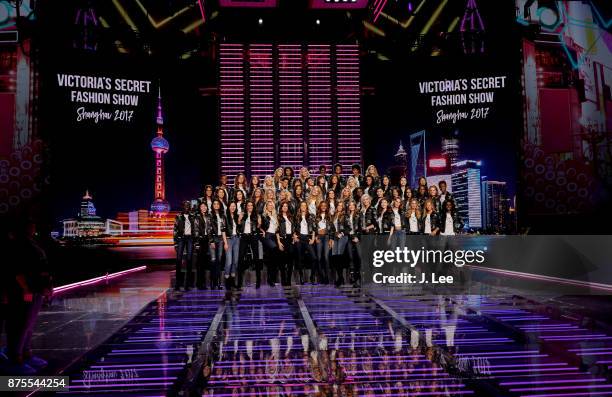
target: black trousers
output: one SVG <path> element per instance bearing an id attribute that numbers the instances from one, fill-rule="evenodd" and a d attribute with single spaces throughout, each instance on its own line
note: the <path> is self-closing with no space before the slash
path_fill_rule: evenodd
<path id="1" fill-rule="evenodd" d="M 190 287 L 189 280 L 191 277 L 192 272 L 193 250 L 193 240 L 192 236 L 185 236 L 178 239 L 176 249 L 177 254 L 176 261 L 175 288 L 183 287 L 184 282 L 184 278 L 181 272 L 181 270 L 183 259 L 183 255 L 186 254 L 186 269 L 185 273 L 187 280 L 187 287 Z"/>
<path id="2" fill-rule="evenodd" d="M 283 250 L 279 254 L 279 268 L 281 275 L 281 284 L 284 286 L 290 286 L 293 270 L 295 259 L 295 247 L 292 235 L 287 235 L 279 237 L 283 246 Z"/>
<path id="3" fill-rule="evenodd" d="M 309 243 L 310 239 L 310 235 L 300 235 L 299 240 L 296 247 L 297 255 L 297 260 L 295 266 L 299 273 L 301 278 L 303 278 L 303 270 L 307 267 L 306 263 L 306 259 L 307 253 L 310 257 L 311 265 L 310 264 L 311 272 L 311 276 L 310 274 L 311 281 L 314 281 L 315 266 L 312 265 L 317 261 L 316 256 L 314 248 L 314 244 Z"/>
<path id="4" fill-rule="evenodd" d="M 258 253 L 258 245 L 259 237 L 255 234 L 243 234 L 240 239 L 239 252 L 238 286 L 240 288 L 243 284 L 244 272 L 253 264 L 256 272 L 256 286 L 259 287 L 261 280 L 261 274 L 262 266 Z"/>
<path id="5" fill-rule="evenodd" d="M 210 241 L 207 235 L 204 237 L 199 239 L 198 242 L 196 254 L 196 287 L 203 290 L 205 282 L 204 275 L 206 270 L 210 270 Z M 190 283 L 188 280 L 187 284 L 189 287 Z M 188 277 L 191 277 L 190 274 L 189 272 Z"/>
<path id="6" fill-rule="evenodd" d="M 273 285 L 276 283 L 278 275 L 278 248 L 276 242 L 276 234 L 272 233 L 266 233 L 264 238 L 262 242 L 263 243 L 265 260 L 267 269 L 267 280 L 269 285 Z"/>

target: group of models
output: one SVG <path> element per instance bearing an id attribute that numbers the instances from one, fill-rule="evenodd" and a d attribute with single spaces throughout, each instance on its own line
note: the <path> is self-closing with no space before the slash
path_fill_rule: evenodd
<path id="1" fill-rule="evenodd" d="M 290 286 L 295 273 L 296 282 L 344 284 L 343 270 L 348 269 L 350 282 L 354 284 L 359 282 L 362 251 L 360 243 L 364 235 L 388 235 L 390 245 L 403 246 L 407 235 L 454 235 L 464 227 L 456 209 L 455 202 L 444 181 L 428 187 L 426 177 L 419 178 L 417 187 L 411 188 L 404 176 L 395 187 L 387 175 L 380 176 L 374 166 L 369 166 L 363 176 L 359 164 L 352 165 L 351 175 L 345 176 L 341 165 L 336 163 L 330 176 L 325 166 L 319 167 L 319 175 L 311 176 L 307 168 L 301 168 L 297 177 L 291 167 L 279 167 L 273 175 L 262 180 L 254 175 L 249 182 L 243 173 L 236 175 L 233 186 L 227 185 L 227 176 L 221 175 L 219 186 L 206 185 L 200 199 L 185 202 L 174 223 L 174 238 L 177 255 L 175 288 L 191 288 L 193 284 L 192 269 L 195 261 L 197 277 L 194 284 L 198 288 L 205 288 L 204 271 L 210 270 L 210 289 L 221 289 L 221 269 L 224 264 L 223 278 L 226 289 L 242 288 L 244 272 L 250 268 L 255 269 L 257 289 L 261 284 L 261 274 L 265 263 L 268 285 L 274 285 L 280 279 L 281 285 Z M 181 273 L 182 261 L 186 260 L 186 277 Z"/>

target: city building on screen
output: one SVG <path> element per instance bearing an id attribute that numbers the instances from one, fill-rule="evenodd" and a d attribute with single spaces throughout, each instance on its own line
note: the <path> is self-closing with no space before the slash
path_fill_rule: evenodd
<path id="1" fill-rule="evenodd" d="M 63 220 L 63 238 L 80 238 L 119 235 L 123 234 L 123 227 L 121 223 L 111 219 L 104 219 L 97 215 L 95 206 L 93 202 L 93 197 L 87 190 L 85 194 L 82 198 L 79 212 L 77 217 Z"/>
<path id="2" fill-rule="evenodd" d="M 483 222 L 486 228 L 498 232 L 504 232 L 509 225 L 509 201 L 507 191 L 507 183 L 502 181 L 487 180 L 483 177 L 482 186 L 482 195 L 483 203 L 482 207 L 483 211 Z"/>
<path id="3" fill-rule="evenodd" d="M 164 156 L 169 150 L 169 143 L 164 137 L 163 125 L 164 125 L 161 94 L 161 88 L 158 93 L 157 114 L 156 120 L 157 126 L 156 136 L 151 140 L 151 148 L 154 153 L 155 168 L 154 185 L 154 199 L 151 205 L 150 210 L 153 216 L 158 217 L 162 217 L 168 214 L 170 210 L 170 206 L 165 195 L 165 177 Z"/>
<path id="4" fill-rule="evenodd" d="M 464 222 L 466 228 L 475 229 L 479 229 L 483 227 L 482 216 L 482 201 L 481 178 L 481 162 L 472 160 L 464 160 L 451 165 L 453 166 L 452 178 L 452 186 L 458 212 Z"/>

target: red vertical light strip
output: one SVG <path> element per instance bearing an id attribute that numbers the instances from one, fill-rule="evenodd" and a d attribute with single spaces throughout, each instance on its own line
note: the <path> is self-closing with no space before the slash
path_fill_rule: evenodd
<path id="1" fill-rule="evenodd" d="M 303 90 L 303 66 L 301 45 L 278 45 L 278 62 L 279 74 L 278 90 L 280 141 L 280 160 L 282 165 L 298 169 L 303 165 L 304 153 Z"/>
<path id="2" fill-rule="evenodd" d="M 343 165 L 346 172 L 350 173 L 350 165 L 357 163 L 361 164 L 362 159 L 361 138 L 361 130 L 360 85 L 359 50 L 358 44 L 350 44 L 336 46 L 336 94 L 337 110 L 336 108 L 338 134 L 337 138 L 338 160 Z"/>
<path id="3" fill-rule="evenodd" d="M 221 44 L 220 49 L 220 112 L 221 144 L 221 172 L 227 175 L 231 184 L 236 174 L 243 171 L 245 167 L 245 107 L 244 56 L 244 47 L 240 44 Z"/>
<path id="4" fill-rule="evenodd" d="M 313 172 L 321 165 L 325 165 L 329 168 L 332 162 L 332 103 L 331 96 L 332 92 L 331 73 L 330 45 L 317 45 L 313 44 L 308 46 L 307 56 L 308 90 L 309 152 L 309 166 Z"/>
<path id="5" fill-rule="evenodd" d="M 250 78 L 249 82 L 250 94 L 250 123 L 251 139 L 250 144 L 251 166 L 251 174 L 262 177 L 273 174 L 275 153 L 274 142 L 274 99 L 272 49 L 272 44 L 250 44 L 249 49 L 249 64 Z"/>

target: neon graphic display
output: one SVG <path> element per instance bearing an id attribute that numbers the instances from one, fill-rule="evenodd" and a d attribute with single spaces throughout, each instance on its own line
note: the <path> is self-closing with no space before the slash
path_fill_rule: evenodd
<path id="1" fill-rule="evenodd" d="M 295 169 L 305 166 L 314 171 L 322 164 L 329 168 L 338 161 L 348 173 L 352 164 L 361 162 L 362 156 L 361 141 L 361 114 L 359 48 L 357 44 L 247 44 L 249 45 L 226 43 L 220 45 L 219 68 L 221 131 L 220 146 L 221 172 L 228 176 L 230 183 L 237 173 L 241 172 L 262 177 L 272 174 L 276 167 L 289 166 Z"/>
<path id="2" fill-rule="evenodd" d="M 221 173 L 233 176 L 242 171 L 246 168 L 245 157 L 245 116 L 244 54 L 244 46 L 240 44 L 222 44 L 220 50 L 220 64 L 219 68 L 220 78 L 219 86 L 220 94 L 220 124 L 221 136 L 220 141 Z"/>

